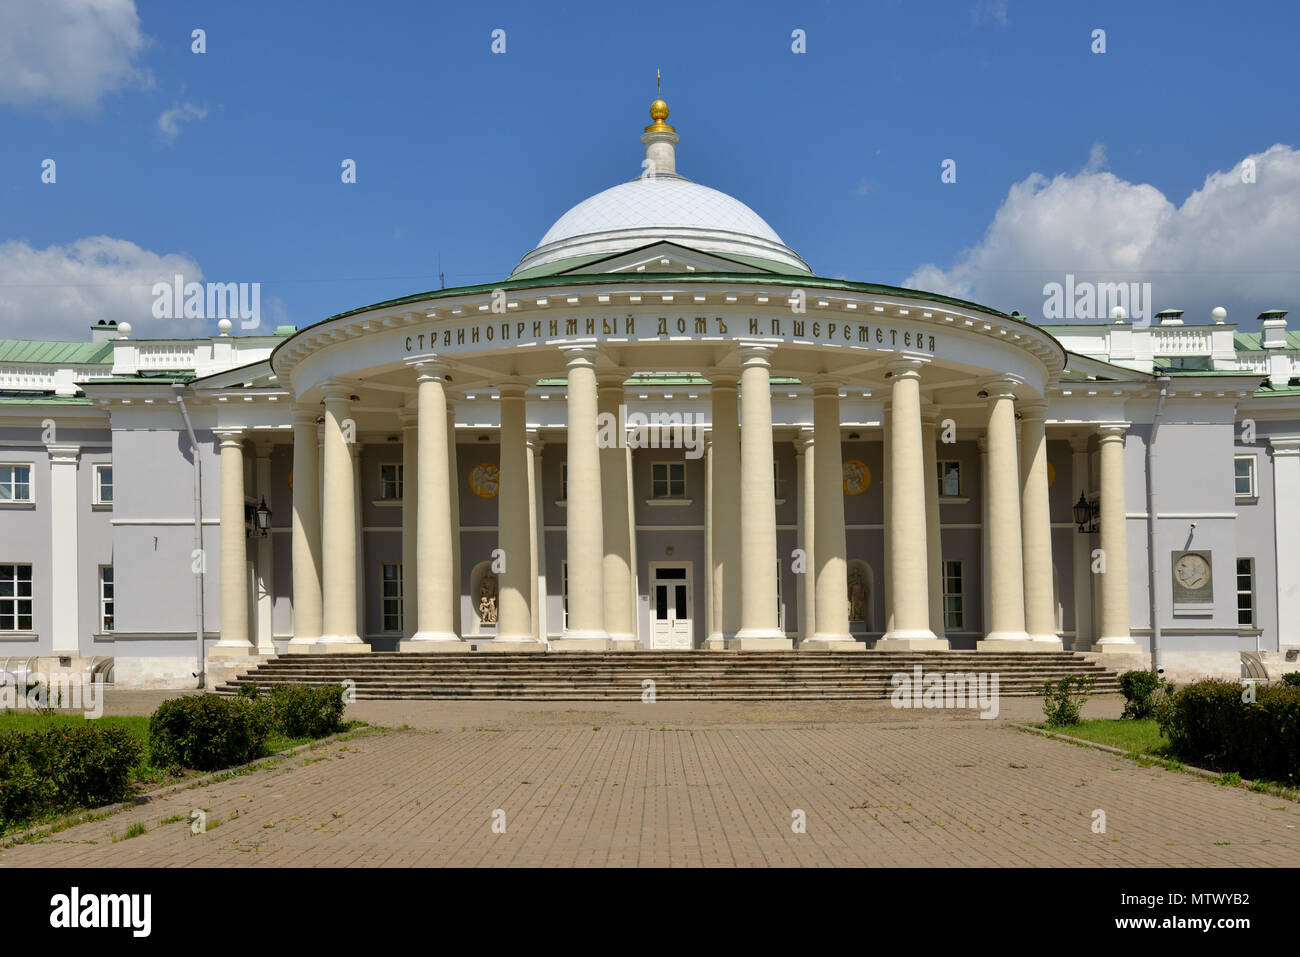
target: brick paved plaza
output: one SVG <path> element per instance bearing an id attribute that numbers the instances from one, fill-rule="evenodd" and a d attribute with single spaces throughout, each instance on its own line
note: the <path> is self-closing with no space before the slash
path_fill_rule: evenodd
<path id="1" fill-rule="evenodd" d="M 896 712 L 886 702 L 598 704 L 483 702 L 361 702 L 349 708 L 348 716 L 403 729 L 368 735 L 301 754 L 266 770 L 189 790 L 0 853 L 0 866 L 363 866 L 370 865 L 731 866 L 1164 865 L 1247 866 L 1300 864 L 1300 805 L 1016 731 L 1008 721 L 1040 719 L 1039 699 L 1004 700 L 999 720 L 980 721 L 970 712 Z M 166 693 L 118 693 L 109 699 L 109 713 L 147 713 Z M 191 836 L 189 816 L 198 807 L 220 826 Z M 1119 700 L 1090 701 L 1085 716 L 1117 715 Z M 1091 833 L 1093 809 L 1106 811 L 1107 833 Z M 136 821 L 149 828 L 143 836 L 112 842 Z M 794 811 L 806 812 L 807 833 L 793 833 Z M 497 809 L 505 812 L 505 833 L 492 831 Z"/>

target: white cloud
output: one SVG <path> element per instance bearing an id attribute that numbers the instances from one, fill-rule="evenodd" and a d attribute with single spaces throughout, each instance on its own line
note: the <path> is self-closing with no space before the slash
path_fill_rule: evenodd
<path id="1" fill-rule="evenodd" d="M 137 62 L 148 41 L 142 33 L 134 0 L 8 0 L 0 5 L 0 101 L 22 106 L 46 103 L 93 109 L 103 96 L 127 87 L 146 87 L 152 84 L 152 75 Z"/>
<path id="2" fill-rule="evenodd" d="M 1295 257 L 1300 245 L 1300 150 L 1278 144 L 1206 179 L 1203 185 L 1177 206 L 1153 185 L 1131 183 L 1099 168 L 1105 161 L 1105 150 L 1094 145 L 1088 166 L 1075 175 L 1061 174 L 1050 180 L 1038 172 L 1013 185 L 981 241 L 960 254 L 950 269 L 929 262 L 912 272 L 903 285 L 969 299 L 1008 311 L 1018 309 L 1034 320 L 1042 316 L 1045 283 L 1065 281 L 1066 273 L 1091 282 L 1150 282 L 1155 308 L 1183 308 L 1188 321 L 1206 321 L 1213 306 L 1224 305 L 1231 320 L 1248 325 L 1267 307 L 1300 310 L 1300 276 Z M 1256 182 L 1243 182 L 1243 167 L 1253 162 Z"/>
<path id="3" fill-rule="evenodd" d="M 187 101 L 163 112 L 158 118 L 158 128 L 169 144 L 174 144 L 181 131 L 180 123 L 204 119 L 207 114 L 207 109 L 191 102 Z"/>
<path id="4" fill-rule="evenodd" d="M 987 20 L 992 20 L 1000 25 L 1005 26 L 1009 24 L 1007 13 L 1007 0 L 979 0 L 972 9 L 972 22 L 977 25 Z"/>
<path id="5" fill-rule="evenodd" d="M 106 236 L 94 236 L 39 250 L 22 241 L 12 240 L 0 244 L 0 338 L 88 340 L 90 326 L 101 318 L 131 322 L 135 336 L 201 336 L 210 334 L 209 323 L 199 320 L 159 320 L 152 316 L 154 282 L 171 281 L 178 272 L 188 281 L 203 281 L 203 272 L 195 260 L 182 254 L 157 254 L 129 241 Z"/>

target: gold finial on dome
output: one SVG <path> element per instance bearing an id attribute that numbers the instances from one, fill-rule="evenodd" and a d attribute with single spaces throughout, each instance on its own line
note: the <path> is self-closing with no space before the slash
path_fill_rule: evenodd
<path id="1" fill-rule="evenodd" d="M 675 127 L 664 122 L 669 114 L 669 108 L 666 102 L 660 96 L 651 105 L 649 110 L 653 123 L 645 128 L 645 132 L 675 132 Z M 657 68 L 657 94 L 661 94 L 661 73 Z"/>

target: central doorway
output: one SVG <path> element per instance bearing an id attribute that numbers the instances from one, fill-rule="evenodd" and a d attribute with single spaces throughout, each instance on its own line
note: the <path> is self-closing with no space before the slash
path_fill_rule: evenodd
<path id="1" fill-rule="evenodd" d="M 690 584 L 690 563 L 651 563 L 651 647 L 656 650 L 689 650 L 693 648 L 693 611 L 692 590 Z"/>

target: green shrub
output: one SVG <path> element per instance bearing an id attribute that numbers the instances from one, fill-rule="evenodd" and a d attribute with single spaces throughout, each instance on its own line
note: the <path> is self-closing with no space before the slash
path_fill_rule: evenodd
<path id="1" fill-rule="evenodd" d="M 256 682 L 249 681 L 240 684 L 237 693 L 239 697 L 257 701 L 262 695 L 262 691 L 260 686 Z"/>
<path id="2" fill-rule="evenodd" d="M 1282 675 L 1281 680 L 1283 685 L 1287 686 L 1300 687 L 1300 672 L 1291 672 Z"/>
<path id="3" fill-rule="evenodd" d="M 1145 670 L 1132 670 L 1119 675 L 1118 679 L 1126 704 L 1122 714 L 1122 718 L 1143 719 L 1152 716 L 1155 708 L 1156 692 L 1167 686 L 1168 682 L 1153 671 Z"/>
<path id="4" fill-rule="evenodd" d="M 128 794 L 131 774 L 142 758 L 142 747 L 128 729 L 87 723 L 81 726 L 58 725 L 35 731 L 0 731 L 0 827 L 7 828 L 24 822 L 43 812 L 97 806 L 121 800 Z"/>
<path id="5" fill-rule="evenodd" d="M 1209 678 L 1177 690 L 1156 706 L 1156 718 L 1161 731 L 1169 739 L 1173 750 L 1185 760 L 1222 771 L 1234 771 L 1247 778 L 1262 777 L 1291 784 L 1300 783 L 1300 687 L 1281 685 L 1256 685 L 1254 701 L 1244 701 L 1242 683 Z"/>
<path id="6" fill-rule="evenodd" d="M 149 719 L 149 758 L 155 766 L 168 769 L 187 768 L 203 771 L 211 771 L 246 763 L 261 755 L 273 723 L 269 709 L 263 704 L 240 697 L 226 698 L 211 693 L 172 699 L 163 702 Z"/>
<path id="7" fill-rule="evenodd" d="M 1079 724 L 1081 707 L 1096 682 L 1094 676 L 1076 675 L 1068 675 L 1056 682 L 1050 681 L 1045 682 L 1041 692 L 1044 696 L 1044 712 L 1049 726 L 1056 727 Z"/>
<path id="8" fill-rule="evenodd" d="M 277 730 L 288 738 L 319 738 L 335 732 L 339 729 L 344 708 L 343 689 L 342 685 L 328 685 L 319 687 L 297 684 L 281 684 L 273 687 L 269 698 Z"/>

